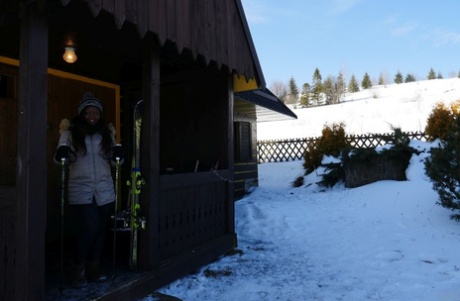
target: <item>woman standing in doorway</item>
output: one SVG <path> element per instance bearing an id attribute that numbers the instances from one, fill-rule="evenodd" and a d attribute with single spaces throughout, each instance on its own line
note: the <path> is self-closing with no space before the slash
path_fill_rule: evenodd
<path id="1" fill-rule="evenodd" d="M 78 288 L 85 286 L 88 281 L 104 281 L 108 278 L 101 273 L 100 262 L 104 244 L 106 227 L 111 214 L 114 210 L 115 193 L 111 170 L 111 166 L 117 157 L 123 160 L 123 151 L 121 146 L 115 143 L 114 132 L 102 117 L 103 107 L 100 101 L 91 93 L 86 92 L 77 109 L 77 115 L 70 123 L 67 129 L 62 129 L 55 157 L 56 162 L 61 162 L 62 157 L 66 159 L 69 164 L 68 199 L 73 211 L 78 227 L 76 247 L 71 280 L 71 286 Z"/>

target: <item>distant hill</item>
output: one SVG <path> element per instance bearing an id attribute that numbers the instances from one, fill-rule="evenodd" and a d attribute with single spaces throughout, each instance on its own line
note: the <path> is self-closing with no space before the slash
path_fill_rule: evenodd
<path id="1" fill-rule="evenodd" d="M 258 123 L 258 140 L 316 137 L 321 135 L 324 124 L 331 124 L 335 122 L 344 122 L 347 134 L 382 133 L 392 132 L 392 127 L 398 127 L 405 131 L 424 131 L 427 119 L 436 103 L 441 102 L 448 104 L 460 98 L 460 78 L 455 78 L 418 81 L 407 83 L 375 86 L 370 89 L 348 94 L 341 104 L 301 109 L 292 109 L 299 118 L 295 120 Z"/>

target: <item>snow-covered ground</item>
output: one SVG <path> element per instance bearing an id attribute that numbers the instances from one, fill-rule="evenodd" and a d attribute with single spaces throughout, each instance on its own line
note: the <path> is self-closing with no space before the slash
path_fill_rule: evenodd
<path id="1" fill-rule="evenodd" d="M 258 123 L 258 140 L 312 137 L 321 136 L 321 131 L 326 123 L 331 124 L 335 122 L 344 122 L 347 134 L 384 133 L 393 132 L 392 127 L 398 127 L 407 132 L 412 131 L 424 131 L 427 119 L 436 103 L 441 102 L 448 104 L 460 99 L 460 78 L 428 80 L 399 84 L 394 84 L 383 86 L 375 86 L 370 89 L 346 95 L 344 100 L 341 104 L 303 109 L 294 109 L 293 112 L 298 116 L 298 120 L 290 120 L 274 122 Z"/>
<path id="2" fill-rule="evenodd" d="M 320 179 L 321 169 L 305 177 L 305 185 L 293 189 L 292 182 L 299 176 L 303 176 L 302 161 L 279 163 L 266 163 L 259 165 L 260 187 L 235 204 L 236 231 L 238 236 L 238 252 L 231 256 L 226 256 L 190 275 L 163 287 L 159 292 L 175 296 L 186 301 L 218 300 L 223 301 L 319 300 L 330 301 L 336 300 L 427 301 L 460 301 L 460 223 L 449 219 L 452 212 L 436 204 L 438 197 L 424 173 L 423 161 L 429 154 L 430 143 L 413 141 L 411 146 L 424 151 L 419 155 L 414 155 L 406 172 L 409 181 L 382 181 L 351 189 L 338 185 L 331 189 L 324 189 L 314 184 Z M 384 132 L 388 122 L 405 130 L 421 130 L 426 112 L 420 108 L 430 108 L 444 96 L 460 92 L 460 80 L 434 80 L 440 95 L 424 87 L 425 82 L 408 84 L 418 88 L 411 94 L 403 89 L 404 85 L 398 86 L 398 101 L 383 93 L 394 87 L 380 88 L 378 98 L 364 101 L 358 100 L 331 108 L 323 117 L 310 113 L 309 118 L 316 117 L 315 121 L 299 118 L 307 128 L 313 122 L 318 122 L 319 135 L 325 121 L 330 121 L 331 117 L 346 112 L 363 117 L 367 113 L 375 117 L 362 118 L 366 129 L 372 125 L 375 132 Z M 414 125 L 416 118 L 411 114 L 417 109 L 419 124 Z M 314 131 L 303 135 L 294 137 L 312 136 Z M 156 300 L 150 296 L 141 301 Z M 448 87 L 440 87 L 439 83 L 445 83 Z M 290 133 L 290 128 L 285 128 L 284 133 Z"/>

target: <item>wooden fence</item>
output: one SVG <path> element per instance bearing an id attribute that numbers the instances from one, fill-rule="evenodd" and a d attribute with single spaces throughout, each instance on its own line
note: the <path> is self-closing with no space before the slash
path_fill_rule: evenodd
<path id="1" fill-rule="evenodd" d="M 315 148 L 317 143 L 320 138 L 318 136 L 313 138 L 301 138 L 281 140 L 262 140 L 257 142 L 258 159 L 258 163 L 271 162 L 278 162 L 298 160 L 303 159 L 303 155 L 306 149 L 311 148 Z M 347 140 L 353 148 L 371 148 L 387 144 L 387 141 L 393 138 L 395 134 L 389 133 L 385 134 L 374 134 L 352 135 L 346 136 Z M 426 136 L 424 132 L 406 132 L 407 137 L 412 140 L 419 140 L 426 141 L 427 134 Z"/>

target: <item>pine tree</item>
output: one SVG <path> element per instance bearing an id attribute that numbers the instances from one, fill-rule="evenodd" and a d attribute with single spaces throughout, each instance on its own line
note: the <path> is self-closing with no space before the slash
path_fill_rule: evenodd
<path id="1" fill-rule="evenodd" d="M 348 92 L 352 93 L 360 91 L 359 86 L 354 75 L 352 75 L 350 81 L 348 85 Z"/>
<path id="2" fill-rule="evenodd" d="M 398 71 L 396 75 L 395 74 L 394 83 L 399 84 L 401 84 L 403 82 L 403 78 L 402 74 Z"/>
<path id="3" fill-rule="evenodd" d="M 406 78 L 405 79 L 405 83 L 413 82 L 416 81 L 415 75 L 414 77 L 412 74 L 407 74 Z"/>
<path id="4" fill-rule="evenodd" d="M 292 76 L 289 81 L 289 92 L 287 96 L 287 103 L 294 104 L 297 102 L 299 92 L 294 78 Z"/>
<path id="5" fill-rule="evenodd" d="M 439 72 L 438 71 L 437 79 L 443 79 L 443 77 L 441 73 Z"/>
<path id="6" fill-rule="evenodd" d="M 366 72 L 363 77 L 363 79 L 361 85 L 363 89 L 368 89 L 372 87 L 372 83 L 369 76 L 367 72 Z"/>
<path id="7" fill-rule="evenodd" d="M 427 79 L 430 80 L 432 80 L 436 78 L 436 74 L 434 70 L 432 69 L 434 68 L 431 68 L 428 75 Z"/>
<path id="8" fill-rule="evenodd" d="M 327 105 L 334 104 L 335 102 L 335 93 L 336 95 L 335 88 L 335 79 L 331 76 L 329 76 L 324 80 L 323 85 L 323 89 L 325 96 Z"/>
<path id="9" fill-rule="evenodd" d="M 454 129 L 440 143 L 440 148 L 431 148 L 431 156 L 425 160 L 425 173 L 431 180 L 434 190 L 438 191 L 439 199 L 438 204 L 446 208 L 456 211 L 460 210 L 460 173 L 457 171 L 460 170 L 460 126 L 459 124 L 460 120 L 458 117 L 455 121 Z M 460 219 L 460 214 L 455 214 L 451 217 L 455 219 Z"/>
<path id="10" fill-rule="evenodd" d="M 312 79 L 313 84 L 312 89 L 312 99 L 313 105 L 315 105 L 317 106 L 321 104 L 321 93 L 323 92 L 322 79 L 320 72 L 318 68 L 316 68 L 313 75 L 313 81 Z"/>
<path id="11" fill-rule="evenodd" d="M 308 107 L 311 105 L 310 102 L 310 97 L 311 89 L 309 84 L 307 83 L 305 83 L 302 88 L 302 92 L 300 98 L 300 105 L 304 107 Z"/>

